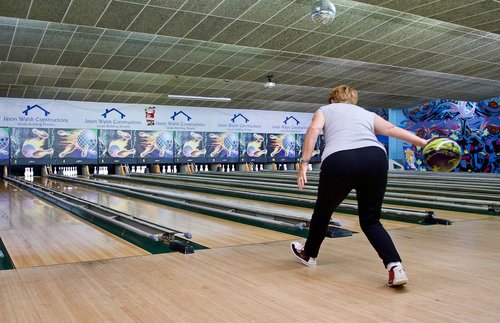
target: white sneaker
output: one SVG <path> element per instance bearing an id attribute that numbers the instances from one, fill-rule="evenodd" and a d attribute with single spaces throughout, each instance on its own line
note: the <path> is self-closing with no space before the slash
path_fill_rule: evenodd
<path id="1" fill-rule="evenodd" d="M 316 258 L 311 257 L 307 257 L 304 252 L 304 245 L 298 242 L 294 241 L 290 245 L 292 252 L 292 254 L 300 260 L 304 265 L 309 266 L 315 266 L 317 263 Z"/>
<path id="2" fill-rule="evenodd" d="M 390 269 L 389 272 L 389 279 L 387 285 L 391 287 L 396 286 L 405 285 L 408 281 L 408 279 L 404 270 L 402 266 L 400 264 L 399 266 L 395 266 Z"/>

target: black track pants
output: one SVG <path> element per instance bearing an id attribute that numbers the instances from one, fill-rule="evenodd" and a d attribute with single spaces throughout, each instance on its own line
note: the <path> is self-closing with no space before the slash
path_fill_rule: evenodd
<path id="1" fill-rule="evenodd" d="M 324 160 L 321 167 L 317 200 L 311 221 L 310 230 L 305 246 L 305 254 L 311 257 L 317 257 L 321 244 L 325 237 L 332 214 L 337 207 L 346 197 L 352 189 L 356 190 L 359 218 L 361 228 L 385 265 L 391 262 L 401 261 L 400 257 L 391 238 L 380 222 L 381 209 L 387 183 L 388 160 L 385 152 L 380 147 L 365 147 L 356 149 L 342 151 L 334 153 Z"/>

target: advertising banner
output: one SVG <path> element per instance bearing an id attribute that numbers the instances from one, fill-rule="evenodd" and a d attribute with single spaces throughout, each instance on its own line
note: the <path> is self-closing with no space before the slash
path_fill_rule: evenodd
<path id="1" fill-rule="evenodd" d="M 77 129 L 142 130 L 157 130 L 207 132 L 256 133 L 305 133 L 312 118 L 312 113 L 276 111 L 229 109 L 135 104 L 105 103 L 55 100 L 0 98 L 0 127 L 33 128 Z"/>

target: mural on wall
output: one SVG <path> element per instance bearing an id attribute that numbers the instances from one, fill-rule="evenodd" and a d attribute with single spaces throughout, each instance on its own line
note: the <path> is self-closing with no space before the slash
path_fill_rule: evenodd
<path id="1" fill-rule="evenodd" d="M 381 108 L 369 110 L 375 113 L 381 117 L 386 120 L 389 120 L 389 114 L 388 109 L 382 108 Z M 379 135 L 377 134 L 376 136 L 379 142 L 381 142 L 384 146 L 386 150 L 387 153 L 389 153 L 389 139 L 387 136 Z"/>
<path id="2" fill-rule="evenodd" d="M 207 148 L 207 141 L 208 134 L 204 132 L 185 131 L 183 132 L 176 132 L 174 137 L 175 157 L 177 162 L 207 162 L 206 158 Z"/>
<path id="3" fill-rule="evenodd" d="M 239 134 L 232 132 L 226 132 L 222 133 L 218 132 L 212 132 L 208 134 L 207 151 L 207 155 L 211 158 L 213 162 L 238 162 L 239 156 Z"/>
<path id="4" fill-rule="evenodd" d="M 135 130 L 101 130 L 99 132 L 98 142 L 99 148 L 99 158 L 102 163 L 130 163 L 135 162 L 136 155 L 135 142 L 136 138 L 135 134 Z"/>
<path id="5" fill-rule="evenodd" d="M 448 137 L 454 140 L 461 146 L 463 155 L 460 163 L 454 172 L 491 172 L 496 173 L 500 172 L 500 111 L 498 104 L 500 97 L 490 99 L 477 102 L 446 100 L 439 100 L 422 105 L 415 108 L 409 109 L 403 111 L 406 120 L 402 121 L 400 126 L 415 133 L 422 138 L 429 139 L 433 137 Z M 428 170 L 423 162 L 422 149 L 416 146 L 414 150 L 415 163 L 417 170 Z"/>
<path id="6" fill-rule="evenodd" d="M 310 159 L 311 163 L 318 162 L 322 161 L 321 160 L 321 156 L 324 149 L 325 143 L 323 134 L 320 134 L 317 140 Z M 296 157 L 297 161 L 299 161 L 301 156 L 302 156 L 302 150 L 304 142 L 305 136 L 305 134 L 297 134 L 296 137 Z"/>
<path id="7" fill-rule="evenodd" d="M 267 138 L 266 134 L 262 133 L 240 133 L 240 157 L 242 162 L 266 162 L 268 150 L 267 149 Z"/>
<path id="8" fill-rule="evenodd" d="M 296 142 L 295 134 L 268 134 L 268 145 L 267 149 L 269 153 L 269 162 L 291 162 L 295 161 L 296 151 L 295 152 Z"/>
<path id="9" fill-rule="evenodd" d="M 139 153 L 139 158 L 138 162 L 143 163 L 162 163 L 173 162 L 174 152 L 174 138 L 173 131 L 164 130 L 160 131 L 136 131 L 136 149 Z"/>
<path id="10" fill-rule="evenodd" d="M 0 128 L 0 165 L 8 165 L 9 161 L 10 142 L 9 133 L 9 128 Z"/>
<path id="11" fill-rule="evenodd" d="M 36 164 L 50 163 L 49 160 L 52 159 L 54 151 L 53 144 L 53 129 L 43 128 L 11 128 L 11 140 L 10 144 L 11 152 L 10 151 L 11 164 L 23 165 Z"/>
<path id="12" fill-rule="evenodd" d="M 54 129 L 54 158 L 53 163 L 59 163 L 63 164 L 68 163 L 97 163 L 97 152 L 98 142 L 96 129 Z"/>

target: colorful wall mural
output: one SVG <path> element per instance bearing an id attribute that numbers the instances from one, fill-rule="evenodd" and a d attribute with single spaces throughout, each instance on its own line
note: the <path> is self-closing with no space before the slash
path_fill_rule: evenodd
<path id="1" fill-rule="evenodd" d="M 446 100 L 438 100 L 411 109 L 401 110 L 404 117 L 399 120 L 399 126 L 413 132 L 423 138 L 429 139 L 435 137 L 448 137 L 454 140 L 461 146 L 463 155 L 460 163 L 454 172 L 477 172 L 500 173 L 500 109 L 498 105 L 500 97 L 490 99 L 474 102 Z M 428 170 L 423 162 L 422 149 L 413 146 L 413 153 L 409 155 L 408 151 L 411 147 L 405 146 L 404 158 L 408 163 L 409 169 Z M 412 160 L 411 164 L 407 159 L 408 155 Z"/>

